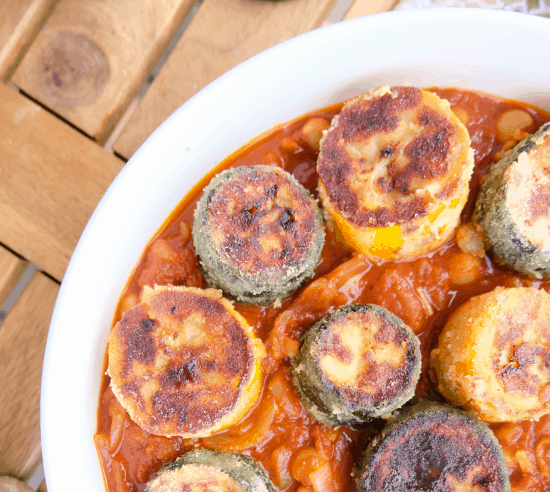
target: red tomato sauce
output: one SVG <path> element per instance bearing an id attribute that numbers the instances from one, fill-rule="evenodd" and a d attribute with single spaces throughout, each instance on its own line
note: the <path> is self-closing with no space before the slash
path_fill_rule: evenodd
<path id="1" fill-rule="evenodd" d="M 498 286 L 530 286 L 550 291 L 550 281 L 530 280 L 494 263 L 490 257 L 478 258 L 462 252 L 456 242 L 456 235 L 435 252 L 411 261 L 371 263 L 341 244 L 328 229 L 321 262 L 313 278 L 278 307 L 235 306 L 265 343 L 268 355 L 264 362 L 265 380 L 262 396 L 255 408 L 234 428 L 207 438 L 197 439 L 168 438 L 149 434 L 132 421 L 113 395 L 108 375 L 104 376 L 100 394 L 97 432 L 94 437 L 108 492 L 143 491 L 147 483 L 163 465 L 195 446 L 240 452 L 250 455 L 262 465 L 277 489 L 292 492 L 340 492 L 356 490 L 350 473 L 372 429 L 353 429 L 326 426 L 310 419 L 304 410 L 290 380 L 288 357 L 296 352 L 299 338 L 309 326 L 333 309 L 351 303 L 373 303 L 383 306 L 404 320 L 420 338 L 423 361 L 422 372 L 416 395 L 429 398 L 435 391 L 429 372 L 429 354 L 446 319 L 453 310 L 472 296 L 490 291 Z M 303 125 L 315 118 L 329 121 L 342 108 L 340 104 L 307 115 L 275 129 L 232 155 L 196 185 L 167 220 L 157 235 L 148 246 L 120 298 L 114 322 L 119 320 L 123 312 L 139 302 L 139 293 L 144 285 L 178 285 L 206 287 L 194 252 L 190 233 L 195 207 L 204 187 L 214 174 L 231 167 L 265 164 L 276 165 L 290 172 L 317 197 L 316 149 Z M 501 152 L 550 119 L 550 115 L 531 106 L 473 91 L 434 88 L 434 92 L 447 100 L 468 129 L 475 152 L 475 168 L 471 183 L 469 200 L 462 214 L 462 224 L 469 222 L 482 177 Z M 550 486 L 550 416 L 545 416 L 538 421 L 491 425 L 503 447 L 513 490 L 538 491 Z M 505 138 L 498 124 L 503 113 L 519 108 L 532 117 L 532 124 Z"/>

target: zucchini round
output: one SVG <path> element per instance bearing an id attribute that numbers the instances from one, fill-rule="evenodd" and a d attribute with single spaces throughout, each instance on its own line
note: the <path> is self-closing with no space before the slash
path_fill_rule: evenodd
<path id="1" fill-rule="evenodd" d="M 193 243 L 207 282 L 212 287 L 221 288 L 228 297 L 243 303 L 263 305 L 269 305 L 290 295 L 308 278 L 313 275 L 322 251 L 325 235 L 322 217 L 316 202 L 307 190 L 296 181 L 294 177 L 280 168 L 269 166 L 254 166 L 229 169 L 216 176 L 206 188 L 197 206 L 193 227 Z"/>
<path id="2" fill-rule="evenodd" d="M 507 265 L 518 272 L 536 278 L 550 278 L 550 123 L 547 123 L 531 136 L 522 141 L 495 164 L 491 168 L 481 187 L 474 214 L 474 219 L 481 227 L 485 235 L 488 246 L 498 261 Z"/>
<path id="3" fill-rule="evenodd" d="M 502 450 L 492 431 L 474 416 L 448 405 L 424 401 L 410 408 L 399 416 L 391 419 L 381 433 L 372 440 L 366 449 L 357 470 L 357 487 L 359 492 L 448 491 L 463 491 L 510 492 L 510 485 Z"/>
<path id="4" fill-rule="evenodd" d="M 367 92 L 346 103 L 338 116 L 333 118 L 330 128 L 320 142 L 320 152 L 317 167 L 319 178 L 319 196 L 334 225 L 341 233 L 346 243 L 373 261 L 415 258 L 437 248 L 447 241 L 458 224 L 461 212 L 468 198 L 469 182 L 474 162 L 468 131 L 451 110 L 449 103 L 431 92 L 408 86 L 398 87 L 384 86 Z"/>
<path id="5" fill-rule="evenodd" d="M 142 292 L 140 304 L 126 312 L 110 333 L 108 340 L 108 368 L 113 392 L 134 422 L 148 432 L 161 436 L 204 437 L 237 424 L 259 399 L 262 383 L 261 363 L 265 355 L 265 348 L 246 321 L 217 290 L 167 286 L 153 289 L 146 286 Z"/>
<path id="6" fill-rule="evenodd" d="M 290 365 L 294 384 L 305 408 L 312 418 L 329 424 L 344 425 L 364 424 L 375 418 L 387 416 L 413 397 L 420 372 L 420 356 L 419 341 L 410 328 L 394 315 L 379 305 L 348 305 L 326 316 L 310 327 L 304 336 L 298 354 L 290 360 Z"/>
<path id="7" fill-rule="evenodd" d="M 210 449 L 198 449 L 186 453 L 162 468 L 154 478 L 147 484 L 146 492 L 171 492 L 176 491 L 199 492 L 274 492 L 273 486 L 262 470 L 250 457 L 240 454 L 226 452 Z"/>
<path id="8" fill-rule="evenodd" d="M 505 288 L 499 287 L 491 292 L 472 298 L 453 313 L 443 328 L 437 348 L 432 351 L 431 362 L 437 378 L 438 390 L 448 401 L 473 413 L 486 422 L 510 422 L 529 419 L 538 420 L 541 416 L 550 412 L 550 366 L 548 360 L 550 349 L 550 294 L 533 288 Z"/>

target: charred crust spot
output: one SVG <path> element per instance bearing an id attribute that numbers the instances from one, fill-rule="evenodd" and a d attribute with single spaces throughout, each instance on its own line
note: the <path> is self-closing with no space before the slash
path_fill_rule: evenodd
<path id="1" fill-rule="evenodd" d="M 155 324 L 155 321 L 151 319 L 142 319 L 141 322 L 142 327 L 145 331 L 149 331 L 148 332 L 152 330 Z"/>
<path id="2" fill-rule="evenodd" d="M 266 195 L 267 197 L 272 199 L 276 198 L 279 187 L 277 184 L 274 184 L 267 190 Z"/>
<path id="3" fill-rule="evenodd" d="M 212 189 L 207 196 L 206 202 L 207 206 L 208 207 L 209 207 L 212 200 L 216 192 L 216 189 Z"/>
<path id="4" fill-rule="evenodd" d="M 537 393 L 539 380 L 537 376 L 529 374 L 529 366 L 535 365 L 535 356 L 543 356 L 543 365 L 545 365 L 544 356 L 547 355 L 545 350 L 541 347 L 534 346 L 525 342 L 518 345 L 512 345 L 512 354 L 509 362 L 497 371 L 498 376 L 502 382 L 507 393 L 529 395 L 534 395 Z"/>
<path id="5" fill-rule="evenodd" d="M 518 155 L 522 153 L 523 152 L 528 152 L 533 149 L 536 145 L 536 142 L 532 140 L 528 140 L 522 147 L 518 149 Z"/>
<path id="6" fill-rule="evenodd" d="M 449 164 L 446 160 L 450 150 L 450 137 L 454 134 L 450 124 L 446 123 L 445 127 L 431 132 L 425 132 L 419 137 L 407 145 L 404 150 L 405 155 L 414 161 L 422 161 L 426 168 L 426 177 L 430 176 L 436 178 L 442 176 L 448 172 Z"/>
<path id="7" fill-rule="evenodd" d="M 508 254 L 515 259 L 520 259 L 523 255 L 527 254 L 531 254 L 536 251 L 536 247 L 526 240 L 521 237 L 513 230 L 511 230 L 510 235 L 510 240 L 516 249 L 514 250 L 510 250 Z"/>
<path id="8" fill-rule="evenodd" d="M 418 161 L 414 161 L 407 165 L 400 171 L 396 170 L 391 165 L 388 169 L 390 175 L 394 180 L 394 187 L 398 189 L 402 194 L 406 195 L 411 192 L 412 182 L 414 178 L 427 179 L 425 178 L 431 177 L 430 169 L 425 163 Z"/>
<path id="9" fill-rule="evenodd" d="M 501 470 L 500 454 L 491 439 L 478 431 L 477 427 L 482 425 L 461 416 L 444 414 L 448 410 L 444 410 L 440 413 L 429 412 L 404 422 L 377 441 L 367 466 L 367 472 L 362 480 L 365 490 L 376 492 L 401 492 L 405 490 L 421 490 L 437 492 L 449 490 L 450 480 L 455 479 L 467 486 L 466 480 L 472 480 L 472 485 L 479 484 L 489 492 L 500 492 L 503 488 L 505 479 Z M 471 474 L 472 470 L 479 470 L 472 478 Z"/>
<path id="10" fill-rule="evenodd" d="M 295 221 L 295 216 L 293 215 L 293 211 L 289 209 L 286 209 L 281 215 L 280 219 L 281 225 L 284 230 L 287 230 L 293 228 Z"/>
<path id="11" fill-rule="evenodd" d="M 382 192 L 387 193 L 391 192 L 394 188 L 395 187 L 394 182 L 393 180 L 383 177 L 381 177 L 377 179 L 376 183 L 379 188 Z"/>
<path id="12" fill-rule="evenodd" d="M 392 151 L 390 147 L 385 147 L 387 148 L 382 149 L 380 155 L 381 158 L 388 157 L 392 155 Z"/>
<path id="13" fill-rule="evenodd" d="M 147 316 L 146 312 L 141 306 L 137 306 L 129 311 L 120 323 L 116 326 L 117 344 L 121 344 L 124 348 L 123 357 L 123 378 L 126 378 L 131 372 L 134 362 L 139 362 L 146 365 L 153 365 L 156 355 L 156 348 L 155 341 L 151 333 L 154 323 Z"/>

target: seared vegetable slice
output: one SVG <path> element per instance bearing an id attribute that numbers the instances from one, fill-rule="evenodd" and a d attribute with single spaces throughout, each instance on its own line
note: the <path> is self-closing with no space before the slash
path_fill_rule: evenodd
<path id="1" fill-rule="evenodd" d="M 441 334 L 438 347 L 432 351 L 431 361 L 437 377 L 439 392 L 452 403 L 470 411 L 486 422 L 501 422 L 531 419 L 536 421 L 543 415 L 550 412 L 550 293 L 530 288 L 498 288 L 488 293 L 474 297 L 456 310 L 448 320 Z"/>
<path id="2" fill-rule="evenodd" d="M 475 417 L 451 406 L 432 402 L 421 402 L 397 417 L 391 419 L 381 433 L 367 447 L 357 471 L 357 484 L 359 492 L 449 491 L 507 492 L 511 489 L 501 448 L 491 430 Z"/>
<path id="3" fill-rule="evenodd" d="M 467 130 L 451 110 L 449 103 L 430 92 L 411 87 L 386 87 L 371 90 L 346 103 L 339 115 L 334 117 L 328 131 L 321 141 L 318 166 L 320 197 L 334 224 L 349 245 L 372 260 L 415 258 L 439 247 L 451 236 L 460 219 L 460 214 L 468 198 L 469 182 L 473 167 L 473 155 Z"/>
<path id="4" fill-rule="evenodd" d="M 275 492 L 270 481 L 256 463 L 249 456 L 209 449 L 198 449 L 186 453 L 161 469 L 155 478 L 147 484 L 146 492 L 171 492 L 175 491 L 196 492 Z"/>
<path id="5" fill-rule="evenodd" d="M 204 437 L 237 424 L 259 399 L 262 382 L 261 362 L 265 356 L 265 348 L 243 317 L 234 310 L 230 302 L 222 298 L 220 291 L 168 286 L 156 288 L 143 287 L 140 304 L 126 312 L 110 333 L 108 341 L 109 372 L 113 393 L 135 422 L 148 432 L 162 436 Z"/>
<path id="6" fill-rule="evenodd" d="M 265 166 L 232 168 L 215 177 L 207 187 L 197 206 L 193 227 L 193 243 L 205 276 L 210 286 L 221 288 L 226 295 L 240 302 L 252 304 L 269 305 L 290 295 L 308 278 L 313 275 L 321 254 L 324 242 L 324 228 L 321 214 L 316 202 L 305 188 L 298 183 L 292 175 L 277 167 Z"/>
<path id="7" fill-rule="evenodd" d="M 353 425 L 366 423 L 374 418 L 386 416 L 409 400 L 414 394 L 420 371 L 420 358 L 419 341 L 410 328 L 390 312 L 379 306 L 358 304 L 344 307 L 324 317 L 311 327 L 304 336 L 299 352 L 291 361 L 293 380 L 305 408 L 313 418 L 329 424 Z"/>
<path id="8" fill-rule="evenodd" d="M 489 246 L 497 259 L 519 272 L 537 278 L 550 278 L 550 123 L 546 123 L 534 134 L 521 142 L 493 166 L 482 184 L 476 205 L 474 219 L 483 229 Z"/>

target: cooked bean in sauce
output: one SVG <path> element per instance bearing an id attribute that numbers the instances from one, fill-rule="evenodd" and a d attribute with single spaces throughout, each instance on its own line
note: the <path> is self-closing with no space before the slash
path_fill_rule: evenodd
<path id="1" fill-rule="evenodd" d="M 95 440 L 108 492 L 142 492 L 148 482 L 162 466 L 194 447 L 204 447 L 247 454 L 261 464 L 276 487 L 289 492 L 354 492 L 352 469 L 373 430 L 368 427 L 357 430 L 344 427 L 328 427 L 310 419 L 302 406 L 291 381 L 288 359 L 299 351 L 298 340 L 309 327 L 330 311 L 350 303 L 378 304 L 402 319 L 420 339 L 423 365 L 416 396 L 438 398 L 430 376 L 429 355 L 448 316 L 461 304 L 473 296 L 491 291 L 498 286 L 511 287 L 528 286 L 550 291 L 550 281 L 531 280 L 496 264 L 490 256 L 484 255 L 470 220 L 480 181 L 493 163 L 507 150 L 550 119 L 549 114 L 528 105 L 473 91 L 435 88 L 431 90 L 450 102 L 454 112 L 468 129 L 475 152 L 475 165 L 468 202 L 461 216 L 461 225 L 448 242 L 434 252 L 410 261 L 372 263 L 344 246 L 328 228 L 321 260 L 313 278 L 280 305 L 266 307 L 234 305 L 266 344 L 267 356 L 263 361 L 265 376 L 263 392 L 259 402 L 237 426 L 219 434 L 200 439 L 166 438 L 147 433 L 131 420 L 112 393 L 107 374 L 102 383 Z M 264 164 L 279 166 L 289 172 L 317 198 L 316 161 L 322 132 L 341 108 L 341 104 L 314 112 L 273 130 L 229 157 L 195 186 L 172 214 L 146 249 L 119 301 L 114 323 L 118 322 L 123 312 L 137 304 L 142 286 L 173 285 L 206 288 L 192 245 L 191 228 L 196 202 L 212 177 L 223 169 Z M 550 414 L 535 422 L 529 421 L 490 425 L 503 448 L 513 491 L 533 492 L 550 488 Z"/>

